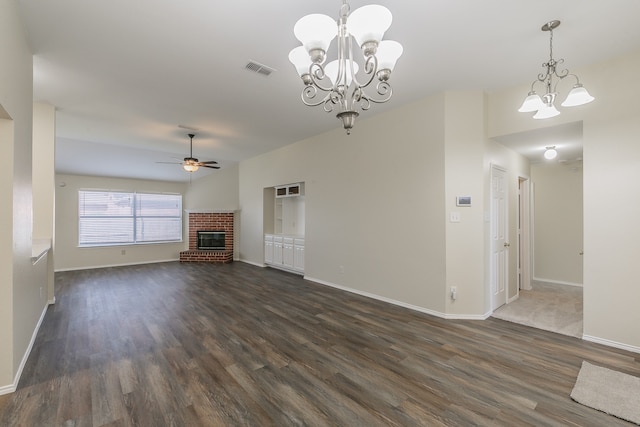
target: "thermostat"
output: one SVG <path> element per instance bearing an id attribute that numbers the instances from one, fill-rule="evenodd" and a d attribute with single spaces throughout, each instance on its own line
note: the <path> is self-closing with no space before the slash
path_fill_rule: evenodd
<path id="1" fill-rule="evenodd" d="M 457 206 L 468 207 L 472 205 L 471 200 L 471 196 L 457 196 L 456 199 L 456 204 Z"/>

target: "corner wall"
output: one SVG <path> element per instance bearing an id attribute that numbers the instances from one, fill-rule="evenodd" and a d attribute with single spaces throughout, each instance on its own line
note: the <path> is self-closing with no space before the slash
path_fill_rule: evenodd
<path id="1" fill-rule="evenodd" d="M 0 241 L 0 322 L 0 395 L 15 390 L 20 373 L 46 305 L 46 295 L 40 290 L 46 286 L 46 271 L 41 268 L 42 264 L 33 265 L 31 261 L 32 243 L 32 130 L 33 123 L 32 55 L 26 40 L 18 8 L 14 0 L 0 0 L 0 103 L 0 156 L 1 160 L 0 185 L 0 227 L 3 237 Z"/>
<path id="2" fill-rule="evenodd" d="M 640 335 L 638 331 L 640 312 L 637 307 L 640 296 L 636 267 L 640 249 L 640 228 L 636 225 L 640 214 L 640 143 L 640 121 L 640 103 L 636 102 L 640 95 L 640 51 L 629 54 L 581 69 L 573 70 L 596 99 L 593 103 L 578 107 L 562 109 L 562 115 L 546 120 L 534 120 L 527 114 L 518 113 L 517 109 L 530 88 L 525 85 L 494 94 L 489 99 L 489 136 L 498 136 L 582 120 L 584 149 L 583 175 L 584 183 L 584 339 L 640 352 Z"/>
<path id="3" fill-rule="evenodd" d="M 55 212 L 55 223 L 56 235 L 54 251 L 55 255 L 55 271 L 84 269 L 122 265 L 178 260 L 179 252 L 186 249 L 186 235 L 183 229 L 183 242 L 171 243 L 81 248 L 78 247 L 78 190 L 83 189 L 108 189 L 112 190 L 152 192 L 185 193 L 186 184 L 182 183 L 101 177 L 57 174 L 56 179 Z"/>
<path id="4" fill-rule="evenodd" d="M 263 266 L 263 200 L 265 188 L 293 182 L 305 182 L 305 278 L 435 313 L 445 313 L 446 264 L 445 199 L 445 130 L 444 125 L 445 95 L 438 95 L 365 119 L 367 113 L 361 115 L 351 135 L 346 135 L 337 122 L 335 130 L 242 162 L 240 166 L 241 260 Z M 325 114 L 321 109 L 316 114 Z"/>
<path id="5" fill-rule="evenodd" d="M 548 164 L 533 164 L 531 168 L 532 174 L 531 178 L 534 184 L 534 225 L 533 229 L 534 249 L 534 279 L 554 283 L 583 286 L 583 256 L 579 254 L 583 249 L 583 191 L 582 164 L 578 165 L 579 169 L 573 170 L 572 165 Z"/>

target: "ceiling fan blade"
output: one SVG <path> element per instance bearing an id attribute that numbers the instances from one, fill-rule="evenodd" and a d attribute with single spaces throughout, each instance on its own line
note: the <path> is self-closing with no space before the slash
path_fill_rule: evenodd
<path id="1" fill-rule="evenodd" d="M 220 169 L 220 167 L 219 166 L 203 165 L 198 165 L 201 167 L 216 169 Z"/>
<path id="2" fill-rule="evenodd" d="M 215 161 L 211 160 L 213 161 L 202 161 L 198 163 L 207 164 L 216 164 L 219 162 Z"/>

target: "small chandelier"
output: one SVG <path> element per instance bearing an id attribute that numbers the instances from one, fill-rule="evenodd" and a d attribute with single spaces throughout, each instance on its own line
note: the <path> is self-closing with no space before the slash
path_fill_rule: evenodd
<path id="1" fill-rule="evenodd" d="M 546 74 L 540 73 L 537 79 L 531 84 L 531 89 L 518 112 L 530 112 L 537 111 L 533 118 L 536 119 L 544 119 L 553 117 L 560 114 L 554 104 L 557 93 L 556 88 L 559 82 L 567 77 L 571 77 L 575 78 L 575 83 L 573 87 L 562 104 L 563 107 L 569 107 L 581 105 L 591 102 L 595 99 L 588 92 L 579 81 L 577 75 L 571 73 L 566 69 L 559 72 L 557 66 L 563 63 L 564 59 L 556 61 L 553 57 L 553 30 L 560 25 L 560 21 L 554 20 L 542 25 L 541 30 L 550 32 L 550 58 L 548 62 L 542 64 L 546 69 Z M 534 90 L 534 86 L 538 83 L 542 83 L 546 88 L 546 93 L 541 97 Z M 556 79 L 555 83 L 552 81 Z"/>
<path id="2" fill-rule="evenodd" d="M 337 118 L 341 119 L 345 130 L 349 134 L 359 114 L 356 109 L 368 110 L 372 103 L 385 103 L 392 97 L 392 89 L 388 81 L 397 60 L 403 52 L 402 44 L 394 41 L 382 40 L 384 33 L 391 25 L 392 15 L 388 9 L 379 5 L 362 6 L 351 13 L 347 0 L 343 0 L 336 31 L 336 21 L 327 15 L 315 14 L 304 16 L 294 25 L 294 34 L 303 45 L 292 50 L 289 54 L 289 60 L 293 63 L 305 86 L 302 91 L 302 102 L 308 106 L 322 105 L 326 113 L 338 109 Z M 327 50 L 337 33 L 338 59 L 324 65 Z M 352 44 L 353 38 L 361 49 L 364 57 L 363 67 L 359 67 L 354 58 Z M 365 75 L 363 82 L 359 81 L 356 75 L 361 68 Z M 375 85 L 375 90 L 372 95 L 364 91 L 370 85 Z"/>

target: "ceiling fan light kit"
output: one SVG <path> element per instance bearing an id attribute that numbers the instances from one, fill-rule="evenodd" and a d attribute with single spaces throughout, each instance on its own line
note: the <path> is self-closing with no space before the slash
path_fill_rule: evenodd
<path id="1" fill-rule="evenodd" d="M 564 58 L 556 61 L 553 57 L 553 30 L 560 25 L 560 20 L 554 20 L 544 24 L 541 28 L 542 31 L 549 32 L 550 36 L 550 54 L 549 61 L 541 65 L 546 69 L 546 73 L 540 73 L 537 79 L 533 81 L 530 91 L 518 111 L 521 112 L 536 112 L 533 119 L 544 119 L 554 117 L 560 114 L 554 104 L 556 98 L 558 94 L 556 90 L 558 83 L 567 77 L 571 77 L 575 79 L 575 84 L 565 100 L 560 105 L 564 107 L 569 107 L 583 105 L 587 103 L 592 102 L 595 98 L 589 94 L 580 82 L 577 75 L 569 73 L 568 68 L 558 72 L 557 65 L 564 63 Z M 538 95 L 534 88 L 538 84 L 542 84 L 545 88 L 546 93 L 542 96 Z"/>
<path id="2" fill-rule="evenodd" d="M 301 96 L 304 104 L 308 106 L 322 106 L 326 112 L 332 112 L 335 107 L 338 111 L 336 117 L 341 119 L 345 130 L 349 135 L 359 114 L 355 109 L 368 110 L 372 103 L 385 103 L 392 97 L 392 88 L 388 81 L 398 59 L 404 50 L 399 42 L 382 40 L 385 32 L 391 25 L 392 15 L 388 9 L 379 5 L 369 5 L 361 7 L 350 13 L 350 7 L 347 0 L 343 0 L 336 32 L 336 21 L 327 15 L 317 14 L 306 15 L 294 25 L 294 35 L 303 44 L 289 52 L 289 59 L 295 67 L 304 85 Z M 338 59 L 324 65 L 327 51 L 332 41 L 337 36 Z M 364 63 L 361 68 L 354 59 L 353 39 L 361 49 L 364 59 Z M 358 80 L 357 75 L 361 69 L 364 74 L 364 81 Z M 370 86 L 375 87 L 371 94 L 364 91 Z"/>
<path id="3" fill-rule="evenodd" d="M 197 171 L 201 167 L 209 168 L 214 169 L 219 169 L 220 167 L 215 165 L 219 162 L 215 161 L 200 161 L 196 158 L 193 157 L 193 139 L 195 136 L 195 134 L 191 133 L 188 135 L 190 139 L 190 153 L 189 157 L 185 157 L 182 163 L 168 162 L 156 162 L 160 163 L 181 164 L 184 170 L 191 173 Z"/>

